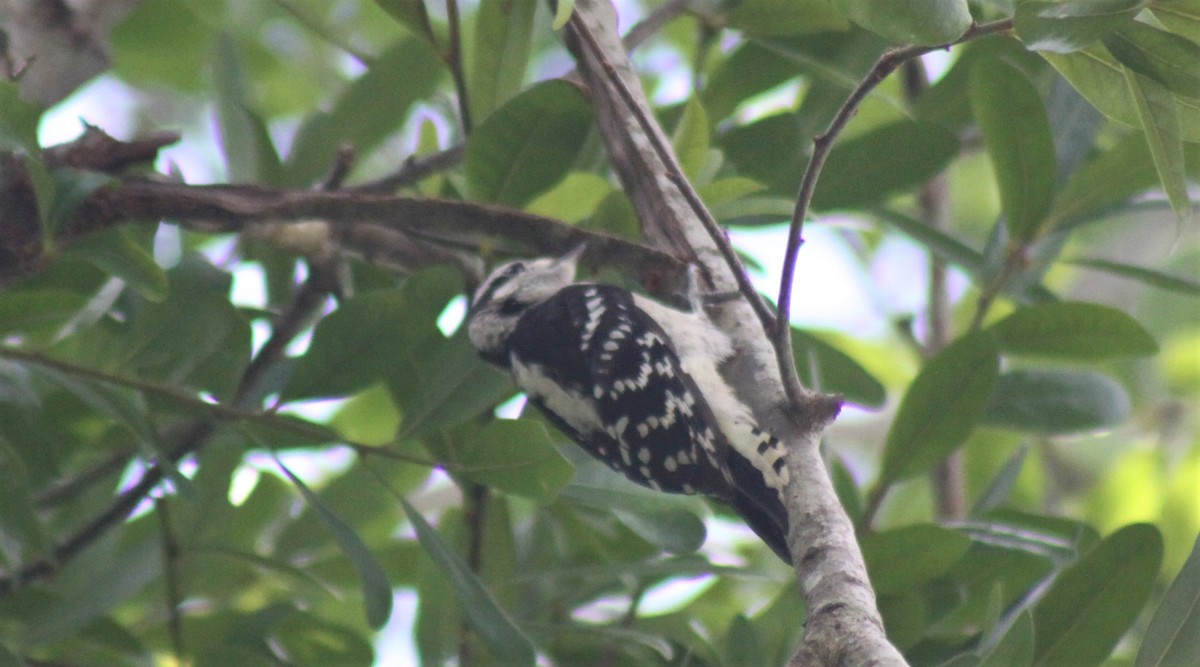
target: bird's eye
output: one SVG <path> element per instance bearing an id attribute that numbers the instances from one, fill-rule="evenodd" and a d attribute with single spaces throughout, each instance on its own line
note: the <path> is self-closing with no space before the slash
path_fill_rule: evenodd
<path id="1" fill-rule="evenodd" d="M 512 298 L 507 298 L 500 303 L 499 310 L 501 315 L 509 316 L 517 314 L 525 308 L 525 305 L 516 299 Z"/>

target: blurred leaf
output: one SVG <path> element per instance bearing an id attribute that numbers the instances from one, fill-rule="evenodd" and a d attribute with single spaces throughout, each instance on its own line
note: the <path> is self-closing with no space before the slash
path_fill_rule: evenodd
<path id="1" fill-rule="evenodd" d="M 733 114 L 739 105 L 757 95 L 798 76 L 799 71 L 795 64 L 756 40 L 748 40 L 741 43 L 727 56 L 714 64 L 714 68 L 700 94 L 700 98 L 709 114 L 711 123 L 718 123 Z M 738 7 L 746 7 L 745 2 Z"/>
<path id="2" fill-rule="evenodd" d="M 927 362 L 904 396 L 888 433 L 883 456 L 879 484 L 883 486 L 922 473 L 961 445 L 982 415 L 998 373 L 998 357 L 995 342 L 987 332 L 978 332 L 962 338 L 948 346 Z"/>
<path id="3" fill-rule="evenodd" d="M 1020 612 L 1001 640 L 985 654 L 982 660 L 978 663 L 978 667 L 1027 667 L 1032 664 L 1034 653 L 1034 647 L 1035 629 L 1031 612 L 1027 609 Z"/>
<path id="4" fill-rule="evenodd" d="M 1186 38 L 1194 42 L 1200 43 L 1200 12 L 1197 7 L 1196 0 L 1152 0 L 1150 9 L 1156 19 L 1171 32 Z"/>
<path id="5" fill-rule="evenodd" d="M 1105 375 L 1092 371 L 1062 369 L 1046 370 L 1025 369 L 1006 372 L 999 376 L 982 418 L 983 423 L 1025 432 L 1049 434 L 1066 434 L 1090 431 L 1115 426 L 1121 423 L 1130 415 L 1131 402 L 1122 385 Z"/>
<path id="6" fill-rule="evenodd" d="M 804 148 L 811 140 L 811 136 L 806 136 L 796 113 L 778 113 L 733 128 L 723 133 L 718 139 L 719 146 L 737 169 L 738 174 L 758 181 L 768 186 L 773 193 L 790 198 L 795 196 L 796 188 L 807 161 Z M 791 213 L 789 208 L 787 215 L 774 221 L 790 219 Z"/>
<path id="7" fill-rule="evenodd" d="M 1140 613 L 1152 589 L 1161 564 L 1163 550 L 1162 537 L 1156 528 L 1147 524 L 1133 524 L 1109 536 L 1060 574 L 1033 610 L 1035 637 L 1035 665 L 1048 667 L 1069 664 L 1081 667 L 1101 664 Z"/>
<path id="8" fill-rule="evenodd" d="M 88 262 L 109 274 L 120 278 L 150 301 L 162 302 L 167 296 L 167 275 L 155 261 L 150 251 L 137 243 L 130 235 L 126 228 L 119 227 L 101 232 L 85 235 L 75 240 L 63 250 L 61 257 L 65 259 L 80 259 Z"/>
<path id="9" fill-rule="evenodd" d="M 881 383 L 853 359 L 832 345 L 806 332 L 793 328 L 791 334 L 795 356 L 797 373 L 805 386 L 829 393 L 840 394 L 850 401 L 864 407 L 877 408 L 882 407 L 886 400 L 886 390 Z"/>
<path id="10" fill-rule="evenodd" d="M 4 489 L 3 500 L 0 504 L 0 556 L 3 556 L 7 572 L 14 572 L 27 562 L 49 555 L 45 552 L 47 546 L 40 519 L 33 502 L 29 473 L 17 450 L 9 444 L 5 438 L 0 437 L 0 488 Z M 0 388 L 0 399 L 4 393 Z"/>
<path id="11" fill-rule="evenodd" d="M 21 98 L 19 88 L 15 81 L 4 80 L 0 82 L 0 151 L 21 153 L 31 156 L 40 155 L 40 147 L 37 136 L 39 122 L 43 110 L 38 105 L 28 102 Z"/>
<path id="12" fill-rule="evenodd" d="M 1150 334 L 1138 322 L 1121 310 L 1098 304 L 1079 302 L 1048 302 L 1021 308 L 989 328 L 1003 353 L 1086 361 L 1153 355 L 1158 351 L 1158 345 Z"/>
<path id="13" fill-rule="evenodd" d="M 63 290 L 42 289 L 20 290 L 11 289 L 0 292 L 0 334 L 13 334 L 18 333 L 27 340 L 35 341 L 48 338 L 58 332 L 70 318 L 86 305 L 87 299 L 79 293 Z"/>
<path id="14" fill-rule="evenodd" d="M 125 549 L 110 553 L 111 559 L 100 565 L 94 576 L 79 578 L 60 573 L 56 596 L 47 604 L 41 607 L 24 619 L 29 635 L 23 639 L 27 647 L 33 648 L 64 639 L 114 612 L 119 605 L 134 596 L 162 574 L 161 546 L 156 538 L 141 540 Z M 99 565 L 95 562 L 73 561 L 70 566 L 76 570 Z"/>
<path id="15" fill-rule="evenodd" d="M 43 407 L 40 394 L 35 389 L 31 380 L 31 374 L 26 366 L 19 362 L 0 359 L 0 404 L 7 404 L 13 407 L 28 410 L 39 410 Z"/>
<path id="16" fill-rule="evenodd" d="M 286 161 L 284 178 L 287 185 L 309 186 L 331 167 L 340 144 L 352 145 L 360 158 L 366 157 L 387 137 L 403 125 L 410 107 L 432 94 L 442 74 L 442 67 L 429 45 L 417 39 L 407 38 L 400 40 L 375 60 L 368 70 L 351 83 L 337 96 L 329 112 L 315 111 L 299 128 Z"/>
<path id="17" fill-rule="evenodd" d="M 1148 4 L 1146 0 L 1070 0 L 1065 2 L 1034 1 L 1018 3 L 1014 17 L 1014 27 L 1018 36 L 1028 49 L 1061 53 L 1067 53 L 1092 43 L 1116 29 L 1132 21 L 1133 17 Z"/>
<path id="18" fill-rule="evenodd" d="M 114 28 L 109 37 L 114 71 L 120 77 L 134 84 L 159 84 L 186 91 L 198 90 L 203 86 L 208 56 L 215 37 L 208 15 L 222 6 L 213 0 L 192 1 L 174 0 L 147 0 L 140 3 Z"/>
<path id="19" fill-rule="evenodd" d="M 473 196 L 480 200 L 520 207 L 561 180 L 575 162 L 593 123 L 593 109 L 577 86 L 562 80 L 551 80 L 535 84 L 504 104 L 486 119 L 468 140 L 464 168 Z"/>
<path id="20" fill-rule="evenodd" d="M 924 583 L 941 576 L 965 555 L 971 543 L 970 538 L 954 531 L 931 524 L 918 524 L 866 535 L 860 540 L 864 558 L 873 586 L 878 594 L 899 593 L 912 590 Z"/>
<path id="21" fill-rule="evenodd" d="M 470 624 L 482 638 L 497 662 L 514 665 L 533 665 L 535 661 L 535 649 L 529 639 L 497 603 L 495 599 L 471 569 L 409 503 L 401 499 L 403 507 L 422 545 L 438 567 L 450 581 Z"/>
<path id="22" fill-rule="evenodd" d="M 1000 60 L 979 60 L 971 74 L 969 95 L 974 115 L 981 128 L 996 175 L 1009 230 L 1015 241 L 1026 242 L 1033 240 L 1049 210 L 1055 181 L 1056 166 L 1052 133 L 1042 101 L 1036 90 L 1020 71 Z"/>
<path id="23" fill-rule="evenodd" d="M 827 159 L 813 197 L 813 206 L 818 209 L 853 208 L 881 203 L 893 194 L 916 187 L 938 173 L 958 154 L 959 144 L 956 136 L 939 124 L 921 121 L 902 120 L 875 129 L 836 145 Z"/>
<path id="24" fill-rule="evenodd" d="M 505 374 L 481 360 L 467 338 L 466 326 L 449 339 L 435 338 L 423 346 L 412 377 L 401 380 L 393 373 L 389 378 L 389 385 L 402 411 L 401 433 L 404 437 L 413 436 L 451 427 L 473 418 L 482 411 L 497 404 L 514 393 L 511 379 Z"/>
<path id="25" fill-rule="evenodd" d="M 1098 109 L 1107 116 L 1132 127 L 1141 127 L 1137 106 L 1129 91 L 1122 66 L 1101 46 L 1093 45 L 1069 54 L 1042 53 L 1043 57 L 1086 98 Z M 1200 101 L 1177 97 L 1176 101 L 1181 133 L 1184 141 L 1200 143 Z"/>
<path id="26" fill-rule="evenodd" d="M 1023 444 L 1014 451 L 1012 455 L 1004 464 L 972 507 L 969 513 L 970 516 L 976 516 L 997 508 L 1004 504 L 1008 499 L 1019 477 L 1029 450 L 1028 444 Z"/>
<path id="27" fill-rule="evenodd" d="M 726 665 L 765 665 L 770 664 L 763 642 L 763 638 L 754 625 L 745 615 L 738 613 L 733 618 L 729 625 L 725 638 L 725 646 Z"/>
<path id="28" fill-rule="evenodd" d="M 337 625 L 312 613 L 297 611 L 281 621 L 271 634 L 272 643 L 276 643 L 292 664 L 301 665 L 337 665 L 347 667 L 359 666 L 367 667 L 375 663 L 375 653 L 368 638 L 350 628 Z"/>
<path id="29" fill-rule="evenodd" d="M 1131 133 L 1118 140 L 1115 146 L 1094 156 L 1077 170 L 1057 193 L 1050 217 L 1057 222 L 1072 223 L 1089 215 L 1102 212 L 1129 200 L 1136 194 L 1154 186 L 1157 182 L 1146 139 L 1143 135 Z"/>
<path id="30" fill-rule="evenodd" d="M 605 198 L 615 191 L 613 186 L 603 177 L 593 173 L 583 172 L 570 172 L 555 186 L 533 199 L 526 207 L 527 212 L 573 223 L 583 220 L 593 213 Z"/>
<path id="31" fill-rule="evenodd" d="M 664 494 L 633 483 L 590 456 L 580 447 L 573 445 L 562 453 L 576 466 L 576 474 L 569 484 L 561 490 L 560 498 L 593 508 L 617 517 L 631 530 L 655 547 L 681 554 L 693 552 L 704 542 L 706 535 L 705 524 L 697 514 L 703 510 L 703 502 L 695 496 Z"/>
<path id="32" fill-rule="evenodd" d="M 980 275 L 983 270 L 984 259 L 981 253 L 950 235 L 937 229 L 925 222 L 889 209 L 877 209 L 872 212 L 882 221 L 924 247 L 943 260 L 957 265 L 969 274 Z"/>
<path id="33" fill-rule="evenodd" d="M 310 507 L 314 509 L 360 577 L 366 620 L 372 629 L 378 630 L 387 622 L 391 614 L 393 598 L 391 586 L 385 573 L 374 556 L 348 523 L 336 514 L 276 456 L 275 462 L 301 493 Z"/>
<path id="34" fill-rule="evenodd" d="M 281 397 L 285 401 L 307 398 L 345 396 L 357 392 L 386 377 L 392 369 L 404 367 L 404 362 L 421 343 L 440 336 L 432 319 L 412 308 L 413 295 L 403 288 L 378 290 L 361 294 L 345 302 L 335 311 L 316 324 L 309 350 L 298 359 L 291 378 Z"/>
<path id="35" fill-rule="evenodd" d="M 554 30 L 559 30 L 563 28 L 569 20 L 574 8 L 574 0 L 563 0 L 555 3 L 555 14 L 552 26 Z"/>
<path id="36" fill-rule="evenodd" d="M 1188 559 L 1164 595 L 1147 628 L 1134 667 L 1182 667 L 1200 664 L 1200 606 L 1200 538 L 1197 538 Z"/>
<path id="37" fill-rule="evenodd" d="M 746 226 L 773 225 L 789 221 L 793 214 L 795 205 L 794 200 L 790 198 L 766 195 L 745 197 L 722 203 L 712 204 L 711 210 L 715 218 L 728 226 Z"/>
<path id="38" fill-rule="evenodd" d="M 1172 93 L 1193 99 L 1200 98 L 1200 46 L 1183 37 L 1176 35 L 1142 22 L 1131 21 L 1102 38 L 1104 45 L 1117 61 L 1129 69 L 1160 84 Z"/>
<path id="39" fill-rule="evenodd" d="M 417 36 L 421 37 L 432 45 L 436 45 L 435 36 L 427 32 L 429 21 L 424 0 L 375 0 L 375 4 Z"/>
<path id="40" fill-rule="evenodd" d="M 703 168 L 710 145 L 709 129 L 709 121 L 705 110 L 697 97 L 693 96 L 685 103 L 683 112 L 672 136 L 672 143 L 681 169 L 688 178 L 695 181 Z"/>
<path id="41" fill-rule="evenodd" d="M 950 42 L 963 34 L 973 24 L 966 0 L 838 0 L 838 4 L 844 13 L 857 24 L 898 43 L 934 45 Z"/>
<path id="42" fill-rule="evenodd" d="M 382 446 L 393 442 L 401 420 L 401 416 L 385 384 L 379 383 L 350 397 L 329 421 L 329 426 L 337 431 L 340 436 L 354 442 L 370 445 Z"/>
<path id="43" fill-rule="evenodd" d="M 484 119 L 519 90 L 526 74 L 530 56 L 536 0 L 482 0 L 476 13 L 474 50 L 469 89 L 469 100 L 472 116 L 477 122 Z"/>
<path id="44" fill-rule="evenodd" d="M 213 74 L 219 137 L 228 181 L 235 183 L 280 183 L 282 179 L 282 167 L 279 156 L 263 121 L 250 106 L 248 92 L 250 85 L 246 80 L 245 64 L 242 59 L 237 42 L 229 35 L 223 34 L 218 37 L 218 48 L 214 49 Z"/>
<path id="45" fill-rule="evenodd" d="M 1141 76 L 1126 68 L 1125 77 L 1136 106 L 1155 167 L 1160 180 L 1178 220 L 1182 222 L 1190 217 L 1190 203 L 1187 188 L 1186 168 L 1176 100 L 1172 93 L 1151 79 Z"/>
<path id="46" fill-rule="evenodd" d="M 1116 275 L 1136 280 L 1155 287 L 1192 296 L 1200 296 L 1200 281 L 1190 279 L 1149 268 L 1101 259 L 1068 259 L 1068 263 L 1092 268 Z"/>
<path id="47" fill-rule="evenodd" d="M 558 453 L 543 424 L 537 421 L 525 419 L 497 419 L 478 429 L 462 429 L 441 439 L 429 437 L 427 446 L 434 450 L 439 460 L 457 474 L 467 479 L 516 495 L 532 499 L 541 503 L 549 503 L 570 480 L 575 468 Z"/>
<path id="48" fill-rule="evenodd" d="M 727 16 L 728 26 L 751 36 L 778 36 L 846 30 L 849 26 L 845 18 L 828 3 L 822 0 L 744 0 L 734 6 Z"/>

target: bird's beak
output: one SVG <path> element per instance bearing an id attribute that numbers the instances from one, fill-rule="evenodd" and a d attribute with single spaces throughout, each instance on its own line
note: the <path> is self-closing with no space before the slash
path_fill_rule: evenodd
<path id="1" fill-rule="evenodd" d="M 573 266 L 577 264 L 579 259 L 585 251 L 587 246 L 586 242 L 581 242 L 559 258 L 556 263 L 561 264 L 569 264 Z"/>

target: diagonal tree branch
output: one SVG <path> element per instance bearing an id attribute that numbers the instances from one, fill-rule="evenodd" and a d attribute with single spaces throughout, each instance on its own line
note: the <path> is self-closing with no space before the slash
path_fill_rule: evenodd
<path id="1" fill-rule="evenodd" d="M 736 388 L 779 437 L 789 444 L 788 466 L 792 473 L 786 496 L 791 529 L 788 541 L 799 581 L 809 612 L 799 659 L 806 665 L 861 664 L 904 665 L 903 657 L 887 642 L 851 523 L 839 503 L 817 447 L 819 434 L 837 412 L 838 401 L 802 389 L 796 402 L 789 401 L 781 373 L 794 373 L 794 368 L 778 365 L 775 350 L 757 322 L 748 299 L 724 304 L 714 312 L 715 319 L 733 336 L 739 354 L 727 371 Z M 716 289 L 731 289 L 737 281 L 718 250 L 716 241 L 696 220 L 704 217 L 680 190 L 687 186 L 670 177 L 674 159 L 652 114 L 615 29 L 615 12 L 607 0 L 579 0 L 566 36 L 596 105 L 598 121 L 614 166 L 638 212 L 652 244 L 677 250 L 692 248 L 713 277 Z M 787 318 L 780 318 L 776 334 L 788 335 Z"/>

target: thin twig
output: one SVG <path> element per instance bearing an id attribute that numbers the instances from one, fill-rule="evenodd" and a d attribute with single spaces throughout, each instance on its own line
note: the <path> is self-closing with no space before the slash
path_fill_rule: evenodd
<path id="1" fill-rule="evenodd" d="M 974 25 L 956 40 L 939 46 L 904 46 L 886 51 L 848 97 L 823 133 L 814 138 L 811 156 L 801 180 L 787 241 L 777 306 L 779 321 L 789 323 L 792 286 L 799 249 L 803 242 L 802 233 L 816 185 L 825 161 L 838 137 L 868 95 L 899 66 L 906 61 L 934 51 L 947 49 L 955 45 L 985 36 L 1011 30 L 1013 20 L 1008 19 L 980 25 Z M 781 353 L 781 366 L 790 368 L 795 364 L 788 326 L 781 326 L 774 330 L 774 344 Z"/>
<path id="2" fill-rule="evenodd" d="M 600 65 L 609 81 L 637 121 L 650 142 L 656 155 L 663 165 L 668 177 L 684 197 L 722 255 L 742 294 L 751 305 L 765 330 L 770 332 L 775 325 L 776 318 L 757 295 L 739 258 L 726 237 L 724 231 L 712 216 L 682 172 L 670 148 L 664 145 L 654 125 L 608 59 L 585 23 L 575 13 L 570 20 L 570 25 Z"/>
<path id="3" fill-rule="evenodd" d="M 447 0 L 446 5 L 449 28 L 449 41 L 447 59 L 453 78 L 457 96 L 461 122 L 464 134 L 469 136 L 472 132 L 473 128 L 469 105 L 466 79 L 462 61 L 462 54 L 460 32 L 460 21 L 457 0 Z"/>
<path id="4" fill-rule="evenodd" d="M 403 161 L 399 169 L 393 173 L 375 180 L 343 188 L 344 192 L 389 193 L 417 182 L 429 175 L 455 166 L 461 162 L 465 154 L 464 144 L 459 144 L 438 152 L 418 157 L 411 156 Z"/>
<path id="5" fill-rule="evenodd" d="M 159 498 L 155 503 L 155 509 L 159 519 L 163 548 L 163 566 L 169 634 L 175 659 L 182 662 L 184 658 L 184 644 L 181 615 L 179 608 L 183 598 L 178 569 L 180 552 L 180 546 L 172 527 L 167 498 Z"/>

